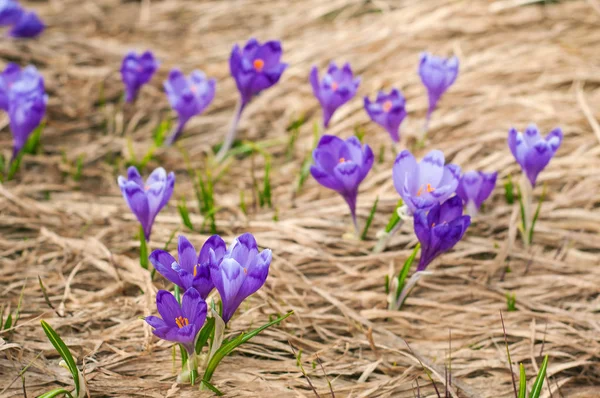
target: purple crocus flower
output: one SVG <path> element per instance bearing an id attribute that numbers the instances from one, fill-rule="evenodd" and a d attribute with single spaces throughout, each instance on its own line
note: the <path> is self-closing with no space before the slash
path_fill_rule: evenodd
<path id="1" fill-rule="evenodd" d="M 360 83 L 360 77 L 355 78 L 349 63 L 346 63 L 340 70 L 333 61 L 320 82 L 316 65 L 312 68 L 309 79 L 315 96 L 319 101 L 323 110 L 323 124 L 326 129 L 329 125 L 330 119 L 338 108 L 354 97 Z"/>
<path id="2" fill-rule="evenodd" d="M 9 64 L 0 77 L 0 109 L 6 110 L 9 115 L 9 123 L 13 139 L 13 159 L 16 157 L 27 141 L 30 135 L 41 122 L 45 114 L 48 97 L 45 93 L 44 83 L 44 79 L 34 66 L 31 65 L 21 70 L 18 65 L 13 64 Z"/>
<path id="3" fill-rule="evenodd" d="M 129 103 L 135 100 L 141 87 L 152 79 L 152 77 L 158 68 L 158 63 L 152 52 L 147 51 L 138 56 L 135 52 L 128 52 L 122 61 L 122 65 L 120 70 L 126 93 L 125 101 Z"/>
<path id="4" fill-rule="evenodd" d="M 209 266 L 210 258 L 210 249 L 214 252 L 216 260 L 220 263 L 226 250 L 226 245 L 219 235 L 212 235 L 204 244 L 198 254 L 192 244 L 183 236 L 179 236 L 178 245 L 178 262 L 167 252 L 163 250 L 156 250 L 152 252 L 149 258 L 156 270 L 168 280 L 185 290 L 192 288 L 196 289 L 202 298 L 206 299 L 214 287 L 214 285 L 210 277 L 210 270 Z"/>
<path id="5" fill-rule="evenodd" d="M 458 186 L 455 193 L 461 198 L 466 205 L 467 213 L 472 216 L 475 216 L 479 210 L 482 204 L 491 194 L 496 184 L 497 176 L 498 172 L 486 173 L 479 171 L 470 171 L 465 173 L 460 179 Z"/>
<path id="6" fill-rule="evenodd" d="M 165 290 L 159 290 L 156 296 L 157 309 L 162 319 L 155 316 L 149 316 L 144 319 L 148 324 L 154 328 L 153 334 L 161 339 L 182 344 L 190 356 L 194 354 L 196 336 L 205 322 L 207 314 L 207 306 L 205 301 L 194 288 L 190 288 L 183 294 L 180 306 L 173 294 Z"/>
<path id="7" fill-rule="evenodd" d="M 33 11 L 23 11 L 9 32 L 9 36 L 17 38 L 32 38 L 37 36 L 41 34 L 46 27 L 42 21 L 37 14 Z"/>
<path id="8" fill-rule="evenodd" d="M 0 26 L 6 26 L 15 24 L 20 18 L 24 10 L 22 8 L 18 2 L 13 0 L 0 0 Z"/>
<path id="9" fill-rule="evenodd" d="M 546 138 L 542 138 L 536 125 L 532 124 L 527 127 L 524 134 L 513 128 L 509 129 L 508 141 L 508 145 L 513 155 L 526 175 L 532 186 L 535 186 L 538 174 L 545 168 L 560 146 L 563 138 L 563 134 L 561 128 L 556 128 L 549 133 Z"/>
<path id="10" fill-rule="evenodd" d="M 160 167 L 154 170 L 147 179 L 145 184 L 136 167 L 132 166 L 128 168 L 127 180 L 121 176 L 118 177 L 118 183 L 124 197 L 131 210 L 137 218 L 142 226 L 146 240 L 149 241 L 154 220 L 156 216 L 169 200 L 173 192 L 175 180 L 175 176 L 173 172 L 167 174 L 164 168 Z"/>
<path id="11" fill-rule="evenodd" d="M 367 96 L 364 97 L 364 105 L 365 109 L 372 121 L 385 128 L 394 142 L 398 143 L 400 139 L 399 132 L 400 125 L 406 116 L 405 103 L 405 98 L 398 89 L 392 89 L 389 94 L 385 94 L 382 90 L 378 94 L 375 102 L 371 102 Z"/>
<path id="12" fill-rule="evenodd" d="M 193 117 L 202 113 L 205 109 L 212 101 L 215 95 L 216 79 L 207 79 L 206 75 L 199 70 L 195 70 L 186 78 L 184 74 L 178 69 L 172 69 L 167 80 L 164 85 L 170 105 L 178 113 L 178 123 L 175 129 L 167 141 L 167 145 L 173 144 L 182 132 L 187 122 Z"/>
<path id="13" fill-rule="evenodd" d="M 438 256 L 454 247 L 457 242 L 461 240 L 471 221 L 470 216 L 462 214 L 463 210 L 463 205 L 460 197 L 455 196 L 442 203 L 436 203 L 428 212 L 425 210 L 418 210 L 414 215 L 414 229 L 421 246 L 421 255 L 417 271 L 423 271 Z"/>
<path id="14" fill-rule="evenodd" d="M 362 145 L 358 138 L 353 136 L 345 141 L 333 135 L 323 135 L 313 153 L 314 164 L 310 169 L 311 174 L 320 184 L 341 194 L 349 206 L 353 221 L 358 232 L 356 220 L 356 204 L 359 185 L 370 171 L 374 161 L 374 154 L 368 145 Z"/>
<path id="15" fill-rule="evenodd" d="M 210 264 L 210 276 L 221 298 L 223 311 L 222 318 L 226 324 L 232 317 L 242 301 L 262 287 L 267 278 L 272 257 L 271 250 L 266 249 L 259 253 L 256 241 L 252 234 L 246 233 L 236 238 L 220 260 L 218 253 L 211 248 L 209 252 L 211 257 Z"/>
<path id="16" fill-rule="evenodd" d="M 262 44 L 254 38 L 250 38 L 242 50 L 236 43 L 232 50 L 229 62 L 230 68 L 230 72 L 235 81 L 241 96 L 241 103 L 240 108 L 243 109 L 253 96 L 270 87 L 277 83 L 288 64 L 281 62 L 282 50 L 281 41 L 268 41 Z"/>
<path id="17" fill-rule="evenodd" d="M 447 90 L 455 81 L 457 77 L 459 69 L 459 63 L 458 58 L 454 56 L 446 59 L 432 55 L 428 53 L 422 53 L 418 71 L 421 79 L 427 90 L 429 99 L 429 106 L 427 114 L 427 121 L 429 121 L 431 114 L 435 109 L 438 101 Z"/>
<path id="18" fill-rule="evenodd" d="M 411 214 L 419 210 L 429 210 L 435 205 L 442 202 L 455 193 L 458 185 L 461 170 L 459 166 L 452 164 L 445 165 L 445 159 L 443 153 L 438 150 L 432 150 L 418 163 L 412 154 L 408 150 L 404 150 L 398 154 L 392 170 L 394 187 L 400 195 Z"/>

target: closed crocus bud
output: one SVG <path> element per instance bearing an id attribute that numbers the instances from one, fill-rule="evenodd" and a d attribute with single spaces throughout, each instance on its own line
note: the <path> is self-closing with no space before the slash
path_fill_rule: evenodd
<path id="1" fill-rule="evenodd" d="M 263 286 L 267 278 L 272 257 L 271 250 L 267 249 L 259 252 L 255 238 L 248 232 L 236 238 L 220 260 L 218 253 L 212 249 L 209 250 L 211 258 L 210 263 L 210 272 L 211 278 L 221 298 L 222 304 L 222 319 L 226 323 L 230 320 L 240 305 L 245 299 Z"/>
<path id="2" fill-rule="evenodd" d="M 184 236 L 180 236 L 178 242 L 178 257 L 179 261 L 177 261 L 167 252 L 163 250 L 156 250 L 152 252 L 149 258 L 157 271 L 164 277 L 184 290 L 186 290 L 192 287 L 197 290 L 202 298 L 206 299 L 214 287 L 214 285 L 210 277 L 210 249 L 214 252 L 216 261 L 220 262 L 226 250 L 226 243 L 217 235 L 212 235 L 204 244 L 198 254 L 197 254 L 193 245 Z"/>
<path id="3" fill-rule="evenodd" d="M 186 123 L 193 117 L 202 113 L 205 109 L 212 101 L 215 95 L 216 83 L 215 79 L 208 79 L 202 71 L 195 70 L 187 78 L 179 69 L 173 69 L 170 73 L 167 81 L 165 81 L 164 86 L 170 105 L 178 113 L 178 123 L 175 129 L 167 141 L 167 145 L 174 143 L 183 131 Z"/>
<path id="4" fill-rule="evenodd" d="M 124 197 L 131 210 L 142 226 L 146 240 L 149 241 L 152 228 L 155 218 L 160 211 L 168 202 L 173 192 L 175 180 L 175 176 L 173 172 L 167 174 L 164 168 L 161 167 L 154 170 L 148 178 L 145 183 L 141 177 L 136 167 L 132 166 L 128 169 L 127 179 L 121 176 L 118 177 L 118 183 Z"/>
<path id="5" fill-rule="evenodd" d="M 200 295 L 194 288 L 189 288 L 183 295 L 181 299 L 181 306 L 177 301 L 173 294 L 165 290 L 159 290 L 156 296 L 157 309 L 161 317 L 149 316 L 143 319 L 154 329 L 153 334 L 164 340 L 178 343 L 184 346 L 189 356 L 194 356 L 196 336 L 202 328 L 205 322 L 207 314 L 207 305 Z"/>
<path id="6" fill-rule="evenodd" d="M 422 82 L 427 89 L 429 100 L 429 106 L 427 114 L 427 120 L 429 120 L 431 113 L 435 110 L 437 103 L 442 96 L 455 81 L 457 77 L 459 69 L 459 63 L 458 58 L 454 56 L 446 59 L 432 55 L 428 53 L 422 53 L 418 71 Z"/>
<path id="7" fill-rule="evenodd" d="M 0 26 L 6 26 L 13 25 L 19 20 L 21 16 L 24 11 L 18 2 L 14 0 L 0 0 Z"/>
<path id="8" fill-rule="evenodd" d="M 353 221 L 358 232 L 356 220 L 356 205 L 359 185 L 369 173 L 374 161 L 374 156 L 370 146 L 361 144 L 357 137 L 350 137 L 345 141 L 333 135 L 323 135 L 313 153 L 313 164 L 310 169 L 311 174 L 320 184 L 341 194 L 349 206 Z"/>
<path id="9" fill-rule="evenodd" d="M 417 271 L 423 271 L 436 257 L 452 248 L 461 240 L 470 224 L 470 216 L 462 214 L 463 210 L 463 205 L 460 197 L 455 196 L 442 203 L 436 203 L 428 212 L 424 210 L 418 210 L 414 215 L 414 227 L 415 233 L 421 245 L 421 255 Z"/>
<path id="10" fill-rule="evenodd" d="M 245 45 L 242 50 L 237 44 L 233 47 L 230 58 L 230 72 L 235 81 L 241 96 L 241 110 L 256 95 L 262 91 L 269 88 L 277 83 L 286 68 L 289 65 L 281 62 L 282 50 L 281 41 L 268 41 L 262 44 L 257 40 L 252 37 Z"/>
<path id="11" fill-rule="evenodd" d="M 21 69 L 19 65 L 13 63 L 9 63 L 6 67 L 4 71 L 0 75 L 0 109 L 8 112 L 9 103 L 9 99 L 10 91 L 14 83 L 21 78 L 22 74 Z M 43 79 L 42 82 L 43 85 Z"/>
<path id="12" fill-rule="evenodd" d="M 372 121 L 385 128 L 394 142 L 397 143 L 400 141 L 399 129 L 402 122 L 407 114 L 405 107 L 405 98 L 398 89 L 392 89 L 388 95 L 381 91 L 379 92 L 375 101 L 372 103 L 368 97 L 364 97 L 364 107 Z"/>
<path id="13" fill-rule="evenodd" d="M 497 176 L 497 172 L 491 173 L 487 173 L 475 171 L 470 171 L 465 173 L 460 179 L 456 192 L 466 206 L 467 212 L 471 217 L 475 216 L 478 212 L 482 204 L 491 194 L 496 184 Z"/>
<path id="14" fill-rule="evenodd" d="M 548 164 L 560 146 L 563 138 L 563 134 L 561 128 L 556 128 L 549 133 L 545 138 L 542 137 L 536 125 L 532 124 L 522 133 L 513 128 L 510 129 L 508 137 L 508 145 L 513 155 L 530 182 L 531 186 L 535 186 L 539 174 Z"/>
<path id="15" fill-rule="evenodd" d="M 41 34 L 46 27 L 42 21 L 35 12 L 31 11 L 25 11 L 21 13 L 19 18 L 15 23 L 12 28 L 9 32 L 9 35 L 16 38 L 32 38 L 37 36 Z"/>
<path id="16" fill-rule="evenodd" d="M 445 158 L 442 152 L 438 150 L 432 150 L 418 163 L 409 150 L 404 150 L 397 155 L 392 172 L 394 186 L 406 205 L 410 214 L 414 213 L 418 210 L 428 210 L 447 199 L 455 193 L 458 185 L 461 170 L 459 166 L 452 164 L 445 165 Z"/>
<path id="17" fill-rule="evenodd" d="M 152 77 L 158 68 L 158 63 L 152 52 L 147 51 L 138 56 L 135 52 L 130 52 L 124 57 L 120 71 L 125 88 L 126 95 L 125 100 L 127 102 L 133 102 L 136 98 L 141 87 L 152 79 Z"/>
<path id="18" fill-rule="evenodd" d="M 326 129 L 329 125 L 330 119 L 338 108 L 354 97 L 360 83 L 360 78 L 355 78 L 349 63 L 346 63 L 340 70 L 333 61 L 320 81 L 317 66 L 313 67 L 310 74 L 310 82 L 315 96 L 320 102 L 323 112 L 323 124 Z"/>

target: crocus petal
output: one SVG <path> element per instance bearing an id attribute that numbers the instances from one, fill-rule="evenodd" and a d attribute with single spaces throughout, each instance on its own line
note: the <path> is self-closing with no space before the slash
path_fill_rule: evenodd
<path id="1" fill-rule="evenodd" d="M 179 286 L 183 285 L 181 281 L 178 273 L 173 269 L 173 265 L 177 263 L 175 259 L 167 252 L 163 250 L 154 250 L 149 257 L 150 262 L 151 262 L 156 270 L 164 277 L 173 283 Z"/>
<path id="2" fill-rule="evenodd" d="M 310 167 L 310 172 L 314 179 L 320 184 L 325 187 L 339 192 L 343 190 L 344 187 L 341 181 L 338 180 L 333 174 L 333 172 L 329 173 L 326 172 L 319 167 L 314 165 Z"/>
<path id="3" fill-rule="evenodd" d="M 149 316 L 144 318 L 145 321 L 152 327 L 158 329 L 167 327 L 167 325 L 162 319 L 155 316 Z"/>
<path id="4" fill-rule="evenodd" d="M 197 255 L 194 247 L 184 235 L 180 235 L 178 239 L 178 247 L 179 265 L 189 273 L 194 273 L 194 268 L 197 264 Z"/>
<path id="5" fill-rule="evenodd" d="M 229 321 L 243 300 L 238 294 L 246 275 L 242 266 L 233 258 L 224 258 L 217 270 L 219 277 L 215 278 L 213 275 L 213 270 L 211 267 L 211 277 L 221 297 L 223 306 L 223 319 L 226 324 Z"/>
<path id="6" fill-rule="evenodd" d="M 525 142 L 528 147 L 532 147 L 536 143 L 542 139 L 539 130 L 535 124 L 530 124 L 526 129 L 524 133 L 522 134 Z"/>
<path id="7" fill-rule="evenodd" d="M 177 325 L 175 321 L 178 317 L 182 316 L 181 309 L 177 301 L 173 295 L 169 292 L 165 290 L 158 290 L 156 297 L 156 302 L 158 311 L 164 321 L 167 325 L 172 327 Z"/>
<path id="8" fill-rule="evenodd" d="M 523 138 L 522 134 L 512 127 L 509 131 L 508 140 L 508 145 L 515 159 L 523 169 L 525 162 L 525 155 L 527 152 L 527 148 Z"/>
<path id="9" fill-rule="evenodd" d="M 339 182 L 342 184 L 344 192 L 353 192 L 357 187 L 360 180 L 361 175 L 361 171 L 358 165 L 352 161 L 347 161 L 338 164 L 334 170 L 334 174 Z"/>
<path id="10" fill-rule="evenodd" d="M 394 186 L 397 192 L 402 195 L 405 184 L 408 182 L 407 190 L 412 193 L 416 193 L 418 189 L 418 178 L 419 168 L 415 158 L 408 150 L 403 150 L 397 156 L 392 170 L 392 174 Z"/>
<path id="11" fill-rule="evenodd" d="M 454 196 L 443 203 L 439 206 L 439 210 L 438 223 L 449 223 L 462 215 L 463 206 L 461 198 L 457 196 Z"/>
<path id="12" fill-rule="evenodd" d="M 318 144 L 313 153 L 313 159 L 316 165 L 326 172 L 331 173 L 335 167 L 336 167 L 340 160 L 342 150 L 345 146 L 345 142 L 337 136 L 329 135 L 323 135 L 320 139 Z"/>
<path id="13" fill-rule="evenodd" d="M 415 212 L 413 216 L 414 220 L 414 227 L 415 233 L 422 247 L 426 247 L 429 245 L 430 229 L 430 225 L 428 225 L 427 215 L 426 211 L 419 210 Z"/>
<path id="14" fill-rule="evenodd" d="M 445 159 L 443 153 L 438 150 L 433 150 L 428 153 L 425 156 L 419 164 L 419 174 L 418 187 L 426 187 L 429 183 L 433 188 L 438 187 L 444 173 L 444 165 Z"/>
<path id="15" fill-rule="evenodd" d="M 145 192 L 137 183 L 128 181 L 124 183 L 120 176 L 119 182 L 123 195 L 131 210 L 138 220 L 141 223 L 145 230 L 150 227 L 150 215 L 148 201 Z"/>
<path id="16" fill-rule="evenodd" d="M 201 297 L 198 291 L 193 288 L 189 288 L 182 297 L 182 303 L 181 310 L 184 317 L 188 319 L 190 324 L 198 324 L 202 325 L 205 321 L 207 313 L 207 306 L 205 301 Z"/>
<path id="17" fill-rule="evenodd" d="M 213 235 L 206 240 L 200 251 L 198 258 L 198 264 L 204 264 L 208 263 L 210 259 L 209 252 L 210 248 L 214 251 L 217 261 L 221 262 L 220 261 L 223 257 L 226 251 L 226 245 L 222 238 L 218 235 Z"/>
<path id="18" fill-rule="evenodd" d="M 246 269 L 247 274 L 239 290 L 238 294 L 243 300 L 255 292 L 263 286 L 267 278 L 270 264 L 272 260 L 272 255 L 271 250 L 265 248 L 258 256 L 257 261 Z"/>
<path id="19" fill-rule="evenodd" d="M 542 140 L 538 142 L 526 153 L 524 167 L 528 178 L 532 185 L 535 186 L 538 174 L 545 168 L 554 154 L 546 141 Z"/>
<path id="20" fill-rule="evenodd" d="M 490 196 L 495 187 L 497 178 L 497 172 L 491 173 L 487 173 L 479 172 L 482 178 L 482 182 L 478 194 L 474 199 L 475 205 L 479 208 L 484 201 Z"/>

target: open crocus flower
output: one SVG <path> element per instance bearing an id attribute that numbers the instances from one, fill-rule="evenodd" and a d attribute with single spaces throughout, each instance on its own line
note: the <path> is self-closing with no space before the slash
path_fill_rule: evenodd
<path id="1" fill-rule="evenodd" d="M 310 168 L 311 174 L 320 184 L 341 194 L 349 206 L 355 227 L 358 234 L 358 228 L 356 220 L 356 204 L 359 185 L 370 171 L 374 161 L 374 154 L 368 145 L 362 145 L 358 138 L 353 136 L 344 141 L 338 137 L 331 135 L 323 135 L 313 153 L 314 164 Z"/>
<path id="2" fill-rule="evenodd" d="M 467 212 L 470 216 L 475 216 L 479 210 L 482 204 L 491 194 L 496 184 L 497 176 L 498 172 L 486 173 L 479 171 L 470 171 L 465 173 L 460 179 L 456 192 L 456 193 L 463 201 L 466 206 Z"/>
<path id="3" fill-rule="evenodd" d="M 378 94 L 375 102 L 371 102 L 367 96 L 364 97 L 364 107 L 370 118 L 376 123 L 385 128 L 394 142 L 398 143 L 400 139 L 399 132 L 400 125 L 406 116 L 405 103 L 405 98 L 398 89 L 392 89 L 389 94 L 385 94 L 382 90 Z"/>
<path id="4" fill-rule="evenodd" d="M 148 178 L 145 183 L 141 177 L 136 167 L 132 166 L 128 168 L 128 174 L 127 179 L 121 176 L 118 177 L 118 183 L 124 197 L 131 210 L 137 218 L 143 228 L 146 241 L 149 241 L 154 220 L 156 216 L 169 200 L 173 192 L 175 180 L 175 176 L 173 172 L 167 174 L 164 168 L 160 167 L 154 170 Z"/>
<path id="5" fill-rule="evenodd" d="M 437 203 L 428 212 L 424 210 L 418 210 L 414 215 L 414 229 L 421 246 L 421 255 L 417 271 L 423 271 L 436 257 L 452 248 L 461 240 L 471 221 L 470 216 L 462 214 L 463 210 L 463 205 L 460 197 L 454 196 L 441 204 Z"/>
<path id="6" fill-rule="evenodd" d="M 268 41 L 262 44 L 252 37 L 241 50 L 237 44 L 233 47 L 229 61 L 231 74 L 235 81 L 241 96 L 241 110 L 256 95 L 262 91 L 276 84 L 287 67 L 289 65 L 281 62 L 282 48 L 280 41 Z"/>
<path id="7" fill-rule="evenodd" d="M 6 26 L 15 24 L 19 19 L 21 15 L 24 11 L 18 2 L 14 0 L 0 0 L 0 26 Z"/>
<path id="8" fill-rule="evenodd" d="M 316 65 L 313 67 L 310 74 L 310 82 L 315 96 L 319 101 L 323 110 L 323 124 L 326 129 L 329 125 L 330 119 L 338 108 L 354 97 L 360 83 L 360 78 L 355 78 L 349 63 L 346 63 L 340 70 L 333 61 L 320 82 Z"/>
<path id="9" fill-rule="evenodd" d="M 418 71 L 421 79 L 427 90 L 429 99 L 429 106 L 427 114 L 427 122 L 430 118 L 431 114 L 435 109 L 438 101 L 447 90 L 455 81 L 457 77 L 459 69 L 459 63 L 458 58 L 454 56 L 446 59 L 432 55 L 428 53 L 422 53 Z"/>
<path id="10" fill-rule="evenodd" d="M 33 11 L 23 11 L 15 22 L 8 34 L 12 37 L 19 38 L 32 38 L 37 36 L 41 34 L 46 27 L 42 21 L 37 14 Z"/>
<path id="11" fill-rule="evenodd" d="M 28 66 L 22 70 L 16 64 L 9 64 L 0 77 L 0 108 L 8 111 L 10 128 L 13 136 L 13 159 L 17 156 L 27 141 L 30 135 L 41 122 L 45 114 L 48 97 L 45 92 L 44 83 L 44 79 L 34 66 Z"/>
<path id="12" fill-rule="evenodd" d="M 524 134 L 513 128 L 510 129 L 508 137 L 508 145 L 513 155 L 523 170 L 532 186 L 535 186 L 538 175 L 547 165 L 560 146 L 563 138 L 563 134 L 561 128 L 556 128 L 549 133 L 545 138 L 541 137 L 540 133 L 536 125 L 532 124 L 526 129 Z"/>
<path id="13" fill-rule="evenodd" d="M 127 102 L 133 102 L 136 98 L 141 87 L 151 80 L 158 67 L 158 63 L 152 52 L 147 51 L 138 56 L 135 52 L 128 52 L 122 61 L 122 65 L 120 70 L 126 93 L 125 100 Z"/>
<path id="14" fill-rule="evenodd" d="M 194 70 L 187 79 L 179 69 L 172 69 L 167 80 L 164 85 L 170 105 L 178 113 L 178 123 L 174 131 L 167 141 L 167 145 L 173 144 L 182 132 L 187 122 L 193 117 L 202 113 L 205 109 L 212 101 L 215 95 L 216 79 L 208 79 L 202 71 Z"/>
<path id="15" fill-rule="evenodd" d="M 409 150 L 404 150 L 398 154 L 392 170 L 394 187 L 400 195 L 411 214 L 419 210 L 428 210 L 437 204 L 442 202 L 455 193 L 458 185 L 461 170 L 459 166 L 452 164 L 445 165 L 445 159 L 443 153 L 438 150 L 432 150 L 418 163 Z"/>
<path id="16" fill-rule="evenodd" d="M 190 288 L 196 289 L 202 298 L 206 299 L 214 287 L 214 285 L 210 277 L 210 270 L 209 266 L 211 249 L 214 253 L 216 261 L 220 262 L 226 250 L 226 243 L 217 235 L 212 235 L 204 244 L 198 254 L 192 244 L 184 236 L 180 236 L 178 242 L 178 262 L 167 252 L 163 250 L 156 250 L 152 252 L 149 258 L 156 270 L 168 280 L 182 288 L 184 291 Z"/>
<path id="17" fill-rule="evenodd" d="M 236 238 L 220 260 L 219 254 L 210 248 L 210 274 L 212 281 L 220 295 L 222 303 L 222 319 L 226 323 L 231 319 L 237 309 L 244 300 L 263 286 L 267 278 L 272 257 L 271 250 L 266 249 L 259 253 L 255 238 L 248 232 Z"/>
<path id="18" fill-rule="evenodd" d="M 155 316 L 149 316 L 144 319 L 148 324 L 154 328 L 153 334 L 161 339 L 182 344 L 190 356 L 194 354 L 196 336 L 205 322 L 207 314 L 207 307 L 206 303 L 195 289 L 190 288 L 183 294 L 180 306 L 173 294 L 165 290 L 159 290 L 156 296 L 156 302 L 158 311 L 162 319 Z"/>

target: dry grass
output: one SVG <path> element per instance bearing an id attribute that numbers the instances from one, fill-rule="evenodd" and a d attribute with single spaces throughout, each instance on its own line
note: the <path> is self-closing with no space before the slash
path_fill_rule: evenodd
<path id="1" fill-rule="evenodd" d="M 25 285 L 22 318 L 16 329 L 0 334 L 0 386 L 1 396 L 23 396 L 20 379 L 11 384 L 22 367 L 33 361 L 25 377 L 28 397 L 70 382 L 68 372 L 57 366 L 58 358 L 38 323 L 43 317 L 62 335 L 83 366 L 91 396 L 198 396 L 197 390 L 175 384 L 171 344 L 155 339 L 139 317 L 153 312 L 153 293 L 165 283 L 161 278 L 154 284 L 137 263 L 137 224 L 121 197 L 115 181 L 129 155 L 126 137 L 132 137 L 139 157 L 151 144 L 151 130 L 170 113 L 161 85 L 170 67 L 199 68 L 218 79 L 217 97 L 205 116 L 193 119 L 179 145 L 189 153 L 194 168 L 204 170 L 204 153 L 223 137 L 237 97 L 232 80 L 228 76 L 227 59 L 232 44 L 250 37 L 283 39 L 286 60 L 291 64 L 280 84 L 253 101 L 242 118 L 241 136 L 254 141 L 274 140 L 273 199 L 280 221 L 272 221 L 275 212 L 251 206 L 247 217 L 238 209 L 240 189 L 252 197 L 252 164 L 257 178 L 262 177 L 262 156 L 228 162 L 216 187 L 219 232 L 228 239 L 247 230 L 255 234 L 260 244 L 273 250 L 274 260 L 266 286 L 248 302 L 231 324 L 232 333 L 266 322 L 270 315 L 292 309 L 297 313 L 281 325 L 263 333 L 221 364 L 213 382 L 230 397 L 313 397 L 287 342 L 302 350 L 306 368 L 321 397 L 329 392 L 322 370 L 311 366 L 318 353 L 338 397 L 411 397 L 418 377 L 422 395 L 434 396 L 416 356 L 436 369 L 435 380 L 442 381 L 451 330 L 454 397 L 511 397 L 512 391 L 499 314 L 506 307 L 505 292 L 516 293 L 518 311 L 504 314 L 513 361 L 525 362 L 529 376 L 536 372 L 542 353 L 550 354 L 549 385 L 542 397 L 595 397 L 600 389 L 600 257 L 600 129 L 595 119 L 600 102 L 600 18 L 597 1 L 570 1 L 544 6 L 518 6 L 516 1 L 454 1 L 432 0 L 178 1 L 58 0 L 33 4 L 51 27 L 38 41 L 0 41 L 2 60 L 37 64 L 46 78 L 50 101 L 42 155 L 26 157 L 17 179 L 0 187 L 0 298 L 14 308 Z M 384 226 L 398 198 L 391 183 L 391 150 L 363 183 L 358 212 L 362 223 L 377 195 L 381 204 L 366 242 L 341 238 L 351 225 L 343 199 L 309 179 L 297 196 L 293 191 L 301 162 L 311 145 L 311 123 L 321 117 L 307 81 L 310 65 L 349 60 L 364 80 L 355 99 L 337 113 L 330 132 L 347 138 L 357 124 L 367 128 L 366 140 L 376 150 L 391 143 L 382 130 L 368 122 L 360 97 L 394 85 L 404 90 L 410 114 L 403 128 L 405 135 L 419 131 L 427 102 L 416 73 L 418 54 L 424 49 L 442 54 L 458 54 L 462 72 L 434 115 L 426 150 L 435 147 L 464 169 L 499 170 L 502 179 L 519 171 L 506 146 L 507 128 L 537 122 L 544 132 L 560 124 L 566 135 L 557 157 L 542 174 L 537 195 L 545 184 L 549 195 L 538 224 L 535 246 L 528 253 L 517 238 L 517 207 L 505 203 L 500 186 L 464 240 L 432 268 L 434 274 L 420 281 L 402 312 L 387 312 L 382 279 L 393 263 L 398 269 L 416 240 L 406 224 L 385 253 L 371 254 L 376 231 Z M 154 49 L 162 62 L 161 70 L 133 108 L 120 109 L 119 60 L 128 48 Z M 177 173 L 175 196 L 155 224 L 152 247 L 162 247 L 176 228 L 183 232 L 175 201 L 184 196 L 195 210 L 194 194 L 180 150 L 160 150 L 151 166 L 161 165 Z M 302 127 L 292 160 L 285 160 L 286 125 L 302 113 L 311 121 Z M 71 180 L 62 152 L 70 162 L 85 154 L 82 182 Z M 3 154 L 9 155 L 10 140 L 5 116 L 0 119 Z M 57 313 L 46 306 L 36 277 L 42 277 Z M 207 236 L 184 231 L 199 246 Z M 197 226 L 203 220 L 197 213 L 191 217 Z M 107 105 L 100 107 L 101 86 Z M 116 168 L 106 159 L 118 159 Z M 512 272 L 502 275 L 508 263 Z"/>

